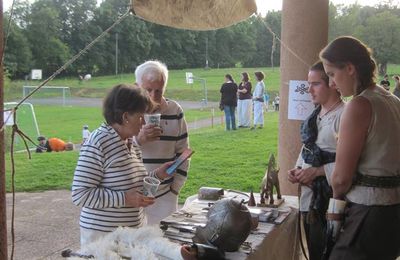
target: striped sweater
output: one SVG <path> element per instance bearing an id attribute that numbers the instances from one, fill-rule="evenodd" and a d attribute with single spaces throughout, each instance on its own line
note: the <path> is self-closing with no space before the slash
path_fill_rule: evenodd
<path id="1" fill-rule="evenodd" d="M 187 127 L 182 108 L 178 103 L 172 100 L 166 99 L 167 106 L 163 106 L 160 112 L 161 114 L 161 120 L 160 122 L 163 132 L 159 140 L 146 143 L 141 146 L 144 164 L 148 172 L 150 172 L 166 162 L 174 160 L 177 157 L 189 146 L 189 141 Z M 186 181 L 189 167 L 189 160 L 180 166 L 172 177 L 164 179 L 158 188 L 157 197 L 163 196 L 172 189 L 178 193 Z"/>
<path id="2" fill-rule="evenodd" d="M 74 176 L 72 187 L 72 199 L 74 204 L 82 207 L 80 218 L 80 226 L 87 229 L 108 232 L 112 231 L 119 226 L 135 227 L 142 225 L 144 215 L 143 208 L 139 208 L 125 207 L 125 197 L 124 192 L 130 189 L 142 190 L 143 180 L 147 173 L 142 162 L 140 149 L 134 144 L 129 152 L 125 142 L 110 125 L 102 124 L 98 129 L 92 132 L 89 138 L 82 147 L 80 153 Z"/>

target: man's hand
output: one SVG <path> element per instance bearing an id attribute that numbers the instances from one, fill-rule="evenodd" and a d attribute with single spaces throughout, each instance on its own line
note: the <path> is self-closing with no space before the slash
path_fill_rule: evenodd
<path id="1" fill-rule="evenodd" d="M 323 168 L 324 167 L 312 167 L 304 169 L 297 175 L 296 176 L 297 178 L 300 183 L 308 186 L 311 185 L 312 181 L 318 176 L 321 176 L 325 174 Z"/>
<path id="2" fill-rule="evenodd" d="M 149 124 L 150 125 L 143 125 L 137 137 L 136 138 L 137 143 L 140 145 L 142 145 L 148 142 L 159 140 L 159 138 L 162 133 L 162 129 L 159 127 L 158 126 Z"/>
<path id="3" fill-rule="evenodd" d="M 288 179 L 291 183 L 296 184 L 294 183 L 299 183 L 299 182 L 297 178 L 297 176 L 302 170 L 302 169 L 297 167 L 295 168 L 294 168 L 288 171 Z"/>
<path id="4" fill-rule="evenodd" d="M 147 197 L 138 192 L 137 190 L 132 189 L 125 192 L 125 206 L 130 207 L 136 207 L 134 208 L 141 207 L 146 207 L 153 204 L 155 202 L 155 198 L 149 197 Z"/>

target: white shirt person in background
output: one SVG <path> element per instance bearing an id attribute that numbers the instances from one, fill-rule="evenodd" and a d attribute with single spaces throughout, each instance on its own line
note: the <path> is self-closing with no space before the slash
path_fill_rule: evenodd
<path id="1" fill-rule="evenodd" d="M 263 81 L 265 76 L 263 72 L 255 72 L 255 76 L 257 81 L 255 88 L 253 92 L 253 123 L 253 127 L 250 129 L 254 130 L 257 126 L 258 124 L 258 128 L 263 128 L 264 124 L 264 102 L 265 86 L 264 81 Z"/>
<path id="2" fill-rule="evenodd" d="M 82 140 L 81 144 L 83 144 L 89 137 L 91 132 L 89 131 L 88 126 L 89 125 L 85 125 L 83 126 L 82 135 Z"/>

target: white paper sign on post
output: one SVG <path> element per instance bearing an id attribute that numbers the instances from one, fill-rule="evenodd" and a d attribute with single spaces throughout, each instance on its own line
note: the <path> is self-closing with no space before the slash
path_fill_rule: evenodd
<path id="1" fill-rule="evenodd" d="M 186 72 L 186 83 L 189 84 L 193 84 L 193 74 L 190 72 Z"/>
<path id="2" fill-rule="evenodd" d="M 308 81 L 290 80 L 289 83 L 289 87 L 288 110 L 288 120 L 304 120 L 311 114 L 315 107 L 311 100 L 311 96 L 308 91 Z"/>
<path id="3" fill-rule="evenodd" d="M 12 111 L 4 111 L 3 114 L 3 116 L 5 123 L 6 126 L 10 126 L 14 125 L 14 123 Z"/>

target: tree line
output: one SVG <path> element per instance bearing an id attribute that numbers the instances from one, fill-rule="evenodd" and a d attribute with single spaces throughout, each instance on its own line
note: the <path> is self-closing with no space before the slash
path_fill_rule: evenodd
<path id="1" fill-rule="evenodd" d="M 159 59 L 173 69 L 210 67 L 217 68 L 241 66 L 246 67 L 260 67 L 279 66 L 280 46 L 276 36 L 280 38 L 281 26 L 281 11 L 272 11 L 264 17 L 257 15 L 230 27 L 211 31 L 196 31 L 176 29 L 147 22 L 132 15 L 126 18 L 104 38 L 63 72 L 62 76 L 77 76 L 89 73 L 95 75 L 108 75 L 118 73 L 132 73 L 137 65 L 148 59 Z M 44 76 L 49 76 L 69 59 L 76 54 L 108 27 L 113 24 L 116 19 L 127 11 L 130 0 L 105 0 L 98 7 L 95 0 L 39 0 L 31 3 L 27 0 L 16 1 L 13 13 L 6 12 L 3 19 L 4 32 L 8 34 L 4 62 L 7 75 L 12 79 L 23 78 L 33 69 L 42 69 Z M 342 35 L 353 35 L 365 41 L 374 51 L 381 70 L 385 72 L 387 63 L 396 63 L 400 56 L 398 45 L 400 41 L 400 13 L 390 0 L 375 7 L 361 6 L 357 4 L 348 6 L 330 4 L 329 24 L 330 38 Z M 276 37 L 267 30 L 266 24 L 275 33 Z"/>

